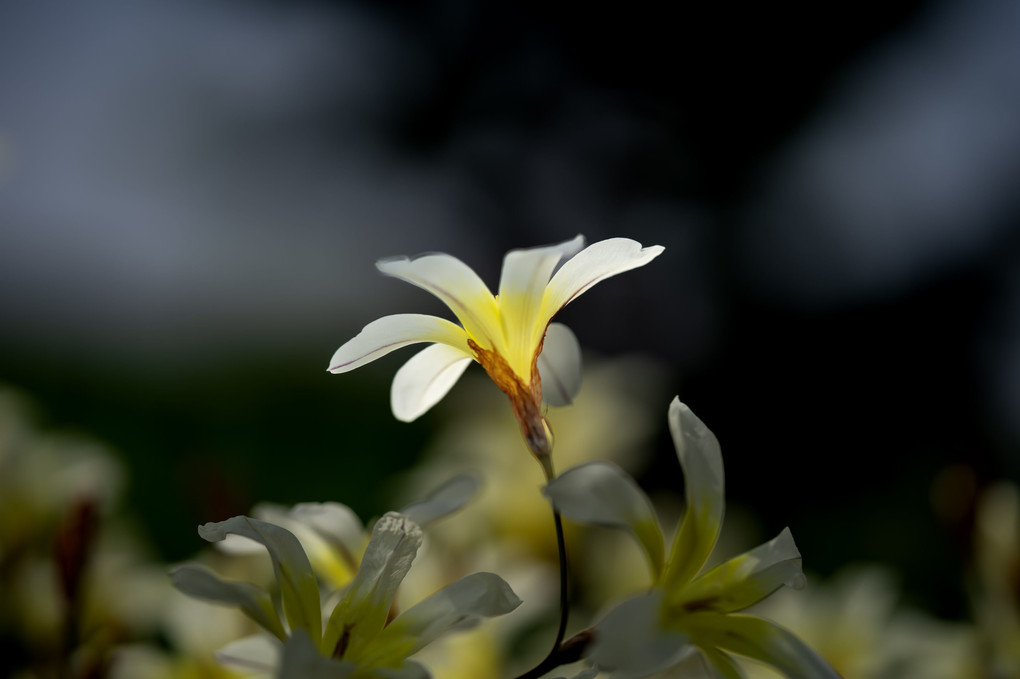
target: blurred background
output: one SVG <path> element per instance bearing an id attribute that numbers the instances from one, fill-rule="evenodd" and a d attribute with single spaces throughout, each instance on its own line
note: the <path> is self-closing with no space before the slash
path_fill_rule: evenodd
<path id="1" fill-rule="evenodd" d="M 444 313 L 436 299 L 373 269 L 378 257 L 440 250 L 457 255 L 494 287 L 506 249 L 622 235 L 667 249 L 653 264 L 597 287 L 562 313 L 592 359 L 640 355 L 657 362 L 657 451 L 644 471 L 652 491 L 681 486 L 664 420 L 669 398 L 678 393 L 719 436 L 726 457 L 729 501 L 752 515 L 767 537 L 790 524 L 809 568 L 825 575 L 852 561 L 881 561 L 899 572 L 905 599 L 950 620 L 967 615 L 964 587 L 975 498 L 993 481 L 1020 477 L 1020 6 L 1007 0 L 830 3 L 809 11 L 765 5 L 631 3 L 578 10 L 566 3 L 181 1 L 98 0 L 83 4 L 47 0 L 0 7 L 0 380 L 32 400 L 38 427 L 86 434 L 110 445 L 126 470 L 126 502 L 164 560 L 182 559 L 199 547 L 195 525 L 245 511 L 258 501 L 342 500 L 365 518 L 389 508 L 384 479 L 410 466 L 442 421 L 471 415 L 471 403 L 402 425 L 389 414 L 388 388 L 403 352 L 341 377 L 324 371 L 332 352 L 372 319 L 396 312 Z"/>

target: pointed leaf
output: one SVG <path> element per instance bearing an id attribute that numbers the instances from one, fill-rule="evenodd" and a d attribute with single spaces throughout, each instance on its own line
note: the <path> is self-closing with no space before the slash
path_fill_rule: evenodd
<path id="1" fill-rule="evenodd" d="M 297 538 L 289 531 L 273 524 L 244 516 L 237 516 L 222 522 L 205 524 L 199 527 L 199 533 L 206 541 L 213 542 L 223 540 L 227 534 L 235 534 L 255 540 L 265 545 L 269 553 L 280 588 L 285 615 L 292 630 L 302 629 L 307 631 L 310 637 L 317 640 L 321 638 L 321 605 L 318 585 L 307 557 Z"/>
<path id="2" fill-rule="evenodd" d="M 405 656 L 417 651 L 451 629 L 471 624 L 479 618 L 503 615 L 517 608 L 521 602 L 506 582 L 496 574 L 482 572 L 469 575 L 451 584 L 410 608 L 399 616 L 383 630 L 378 640 L 380 646 L 392 645 L 401 649 Z"/>
<path id="3" fill-rule="evenodd" d="M 653 577 L 657 579 L 662 571 L 664 558 L 664 539 L 650 501 L 634 480 L 613 463 L 596 461 L 571 468 L 549 483 L 542 491 L 562 514 L 578 522 L 621 528 L 630 531 L 644 549 L 648 558 Z"/>
<path id="4" fill-rule="evenodd" d="M 407 573 L 422 541 L 421 528 L 408 518 L 390 511 L 377 521 L 357 574 L 330 616 L 322 648 L 334 649 L 343 637 L 343 647 L 355 649 L 365 646 L 384 627 L 398 587 Z"/>
<path id="5" fill-rule="evenodd" d="M 722 612 L 737 611 L 752 605 L 765 598 L 784 585 L 799 589 L 804 586 L 805 580 L 801 567 L 801 556 L 787 527 L 774 539 L 712 568 L 699 576 L 682 591 L 682 600 L 668 600 L 668 606 L 689 605 L 692 601 Z"/>
<path id="6" fill-rule="evenodd" d="M 281 640 L 286 636 L 277 611 L 268 592 L 250 583 L 224 581 L 209 569 L 198 564 L 182 564 L 170 570 L 171 581 L 174 587 L 186 595 L 207 601 L 238 606 L 242 612 L 263 628 Z"/>
<path id="7" fill-rule="evenodd" d="M 409 505 L 398 512 L 409 518 L 420 526 L 424 526 L 456 511 L 465 505 L 478 491 L 481 485 L 481 479 L 477 473 L 464 473 L 456 476 L 447 481 L 437 488 L 423 500 Z"/>
<path id="8" fill-rule="evenodd" d="M 678 590 L 698 573 L 714 548 L 721 528 L 725 506 L 723 465 L 720 448 L 715 436 L 687 406 L 675 398 L 669 408 L 669 426 L 684 475 L 686 510 L 674 539 L 665 573 L 665 587 L 669 590 Z"/>
<path id="9" fill-rule="evenodd" d="M 790 679 L 839 679 L 839 675 L 832 669 L 830 665 L 792 633 L 775 624 L 757 617 L 737 614 L 723 614 L 711 612 L 701 612 L 688 615 L 685 619 L 685 629 L 691 633 L 694 643 L 701 647 L 714 647 L 760 661 L 777 669 Z"/>

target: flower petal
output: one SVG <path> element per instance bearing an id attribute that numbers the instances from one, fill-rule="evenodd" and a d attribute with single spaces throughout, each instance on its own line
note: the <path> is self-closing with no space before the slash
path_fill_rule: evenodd
<path id="1" fill-rule="evenodd" d="M 405 363 L 396 373 L 391 388 L 391 405 L 395 418 L 408 423 L 418 418 L 445 396 L 473 360 L 472 356 L 457 348 L 443 344 L 433 344 L 418 353 Z"/>
<path id="2" fill-rule="evenodd" d="M 571 404 L 581 387 L 582 371 L 581 349 L 577 338 L 567 326 L 559 323 L 550 323 L 546 332 L 542 352 L 538 359 L 538 368 L 542 384 L 543 400 L 551 406 L 565 406 Z"/>
<path id="3" fill-rule="evenodd" d="M 480 617 L 492 617 L 505 614 L 517 608 L 522 602 L 500 576 L 490 573 L 481 572 L 466 576 L 433 594 L 401 614 L 382 631 L 377 640 L 379 647 L 389 646 L 401 649 L 405 656 L 418 651 L 448 630 L 472 624 Z"/>
<path id="4" fill-rule="evenodd" d="M 659 623 L 659 612 L 661 604 L 661 591 L 655 590 L 650 593 L 629 599 L 612 609 L 596 627 L 595 640 L 588 658 L 602 670 L 610 672 L 613 679 L 638 679 L 669 668 L 682 660 L 694 651 L 687 634 L 663 629 Z"/>
<path id="5" fill-rule="evenodd" d="M 241 582 L 231 582 L 223 580 L 209 569 L 198 564 L 182 564 L 170 570 L 171 582 L 176 589 L 189 596 L 207 601 L 238 606 L 244 614 L 282 641 L 286 636 L 277 611 L 268 592 L 252 584 Z"/>
<path id="6" fill-rule="evenodd" d="M 202 538 L 210 542 L 222 541 L 228 534 L 236 534 L 258 541 L 266 547 L 270 555 L 281 593 L 285 615 L 292 630 L 302 629 L 307 631 L 310 637 L 317 640 L 321 637 L 322 617 L 318 584 L 306 555 L 299 541 L 290 531 L 270 523 L 244 516 L 237 516 L 221 522 L 204 524 L 197 529 Z"/>
<path id="7" fill-rule="evenodd" d="M 708 667 L 703 668 L 705 671 L 714 677 L 718 677 L 722 679 L 746 679 L 746 674 L 734 661 L 729 655 L 714 648 L 699 647 L 699 654 L 704 658 L 703 663 L 708 663 Z M 680 676 L 689 676 L 685 673 Z"/>
<path id="8" fill-rule="evenodd" d="M 269 521 L 290 527 L 301 542 L 316 572 L 336 587 L 346 586 L 354 576 L 359 566 L 360 556 L 365 544 L 366 534 L 360 518 L 348 506 L 334 502 L 308 502 L 298 504 L 286 511 L 280 521 L 264 517 Z M 261 508 L 267 505 L 257 505 L 255 510 L 257 517 Z"/>
<path id="9" fill-rule="evenodd" d="M 428 291 L 445 303 L 456 316 L 469 334 L 477 339 L 485 339 L 484 344 L 503 349 L 504 345 L 497 301 L 480 277 L 468 266 L 454 257 L 444 254 L 430 254 L 414 258 L 400 257 L 381 260 L 375 265 L 382 273 L 401 279 Z"/>
<path id="10" fill-rule="evenodd" d="M 576 521 L 625 529 L 630 531 L 645 550 L 652 571 L 653 579 L 657 579 L 662 571 L 664 558 L 664 539 L 650 501 L 634 480 L 621 469 L 612 463 L 596 461 L 571 468 L 552 481 L 542 491 L 564 515 Z"/>
<path id="11" fill-rule="evenodd" d="M 422 541 L 422 532 L 419 526 L 405 516 L 389 511 L 376 522 L 356 576 L 331 614 L 323 641 L 323 649 L 335 649 L 342 636 L 346 637 L 344 644 L 352 649 L 362 648 L 383 628 L 398 587 L 407 573 Z"/>
<path id="12" fill-rule="evenodd" d="M 358 668 L 354 664 L 341 660 L 335 660 L 319 654 L 314 644 L 300 629 L 284 645 L 277 679 L 343 679 L 354 673 Z"/>
<path id="13" fill-rule="evenodd" d="M 721 528 L 725 506 L 724 493 L 724 475 L 721 452 L 716 437 L 688 407 L 675 398 L 669 408 L 669 426 L 684 475 L 686 510 L 673 542 L 664 578 L 666 590 L 679 590 L 695 576 L 704 564 L 714 547 Z"/>
<path id="14" fill-rule="evenodd" d="M 375 674 L 381 679 L 433 679 L 432 675 L 424 666 L 417 662 L 412 660 L 407 660 L 399 668 L 378 668 L 374 670 Z"/>
<path id="15" fill-rule="evenodd" d="M 366 325 L 360 333 L 340 347 L 334 354 L 330 361 L 328 371 L 334 373 L 345 373 L 377 359 L 395 350 L 414 343 L 427 342 L 439 343 L 462 348 L 464 352 L 468 352 L 467 339 L 464 330 L 450 321 L 433 316 L 418 314 L 399 314 L 380 318 Z"/>
<path id="16" fill-rule="evenodd" d="M 244 676 L 250 676 L 254 673 L 259 673 L 258 676 L 271 676 L 280 663 L 282 644 L 274 638 L 262 634 L 246 637 L 236 640 L 217 650 L 214 655 L 221 664 L 244 671 Z"/>
<path id="17" fill-rule="evenodd" d="M 423 500 L 407 506 L 399 512 L 419 525 L 423 526 L 447 515 L 463 507 L 477 492 L 481 485 L 481 478 L 476 473 L 464 473 L 455 476 L 437 488 Z"/>
<path id="18" fill-rule="evenodd" d="M 715 610 L 726 612 L 741 610 L 765 598 L 784 585 L 799 589 L 804 586 L 805 580 L 801 567 L 801 556 L 787 527 L 774 539 L 712 568 L 694 579 L 682 593 L 683 601 L 668 601 L 666 605 L 683 605 L 692 602 L 701 602 Z"/>
<path id="19" fill-rule="evenodd" d="M 763 619 L 747 615 L 700 612 L 685 617 L 685 630 L 690 632 L 694 643 L 701 647 L 717 648 L 758 660 L 777 669 L 790 679 L 840 679 L 838 675 L 828 663 L 792 633 L 777 625 Z"/>
<path id="20" fill-rule="evenodd" d="M 600 670 L 597 668 L 591 667 L 582 669 L 576 674 L 569 679 L 595 679 L 600 674 Z M 560 676 L 554 679 L 566 679 L 568 678 Z"/>
<path id="21" fill-rule="evenodd" d="M 552 278 L 548 285 L 543 306 L 542 316 L 547 320 L 552 318 L 560 309 L 600 281 L 635 268 L 643 266 L 663 252 L 663 246 L 653 246 L 642 248 L 641 244 L 633 240 L 625 238 L 613 238 L 594 243 L 566 262 Z"/>
<path id="22" fill-rule="evenodd" d="M 551 246 L 514 250 L 505 256 L 500 280 L 498 302 L 508 348 L 517 348 L 522 354 L 505 357 L 510 365 L 520 374 L 527 374 L 530 370 L 534 349 L 539 345 L 549 319 L 540 319 L 542 303 L 547 285 L 556 266 L 563 258 L 571 257 L 584 246 L 584 237 L 579 235 L 572 240 Z"/>

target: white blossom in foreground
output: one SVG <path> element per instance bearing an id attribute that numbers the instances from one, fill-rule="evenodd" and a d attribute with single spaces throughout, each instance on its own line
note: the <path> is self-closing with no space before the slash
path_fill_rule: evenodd
<path id="1" fill-rule="evenodd" d="M 664 250 L 661 246 L 642 247 L 640 243 L 624 238 L 607 239 L 585 247 L 582 235 L 572 240 L 552 246 L 510 251 L 505 257 L 497 295 L 493 295 L 479 276 L 463 262 L 447 254 L 431 254 L 411 259 L 404 257 L 378 261 L 377 268 L 386 275 L 397 277 L 431 292 L 448 306 L 461 325 L 433 316 L 417 314 L 390 315 L 372 322 L 335 352 L 327 369 L 334 374 L 350 371 L 397 349 L 415 343 L 431 343 L 397 370 L 391 390 L 391 404 L 395 416 L 402 421 L 412 421 L 428 410 L 451 389 L 471 361 L 478 361 L 501 390 L 507 393 L 530 449 L 540 455 L 549 453 L 549 430 L 540 412 L 543 401 L 552 405 L 567 405 L 580 389 L 580 346 L 568 327 L 550 322 L 563 307 L 601 280 L 647 264 Z"/>
<path id="2" fill-rule="evenodd" d="M 477 572 L 454 582 L 393 618 L 392 615 L 397 590 L 411 566 L 423 539 L 419 525 L 405 514 L 389 512 L 376 522 L 356 574 L 324 622 L 320 587 L 304 549 L 293 533 L 274 524 L 243 516 L 201 526 L 199 531 L 204 539 L 217 543 L 234 534 L 262 544 L 269 552 L 279 588 L 281 611 L 269 592 L 248 583 L 224 581 L 208 569 L 189 563 L 172 570 L 173 584 L 184 593 L 205 600 L 238 607 L 270 634 L 238 640 L 217 653 L 222 663 L 280 679 L 415 679 L 429 677 L 425 668 L 407 658 L 449 630 L 463 628 L 482 618 L 502 615 L 515 609 L 521 602 L 499 575 Z M 429 520 L 455 508 L 471 488 L 449 488 L 408 509 L 411 514 Z"/>
<path id="3" fill-rule="evenodd" d="M 765 619 L 737 613 L 786 585 L 801 588 L 804 582 L 799 553 L 787 528 L 767 543 L 709 569 L 703 569 L 719 537 L 724 511 L 724 477 L 721 453 L 715 435 L 683 404 L 675 398 L 669 409 L 669 424 L 685 479 L 686 510 L 666 558 L 664 537 L 649 499 L 630 476 L 612 464 L 595 462 L 572 468 L 548 484 L 545 493 L 563 514 L 577 521 L 628 529 L 645 550 L 655 583 L 648 592 L 622 602 L 598 624 L 590 659 L 615 679 L 645 677 L 683 663 L 702 664 L 712 675 L 732 679 L 744 676 L 730 654 L 746 656 L 768 664 L 792 679 L 839 679 L 826 662 L 790 632 Z"/>

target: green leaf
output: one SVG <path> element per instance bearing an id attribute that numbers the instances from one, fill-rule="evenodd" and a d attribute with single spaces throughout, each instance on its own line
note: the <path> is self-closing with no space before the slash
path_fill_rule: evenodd
<path id="1" fill-rule="evenodd" d="M 543 491 L 558 510 L 571 519 L 579 522 L 625 529 L 632 533 L 646 552 L 654 579 L 658 579 L 663 569 L 664 555 L 664 538 L 650 501 L 634 480 L 615 464 L 598 461 L 584 464 L 571 468 L 549 483 Z"/>
<path id="2" fill-rule="evenodd" d="M 197 564 L 183 564 L 170 570 L 170 575 L 173 586 L 184 594 L 207 601 L 238 606 L 247 616 L 282 641 L 287 637 L 280 621 L 279 614 L 274 605 L 268 592 L 249 583 L 224 581 L 210 570 Z"/>
<path id="3" fill-rule="evenodd" d="M 715 436 L 687 406 L 675 398 L 669 408 L 669 425 L 685 480 L 686 511 L 674 538 L 663 579 L 666 590 L 677 590 L 689 583 L 703 566 L 714 548 L 720 532 L 725 508 L 723 463 L 719 444 Z"/>
<path id="4" fill-rule="evenodd" d="M 398 511 L 422 527 L 456 511 L 465 505 L 477 492 L 482 484 L 478 475 L 473 473 L 464 473 L 456 476 L 447 481 L 437 488 L 423 500 L 409 505 Z"/>
<path id="5" fill-rule="evenodd" d="M 422 541 L 422 531 L 418 525 L 401 514 L 389 512 L 377 521 L 354 579 L 334 609 L 327 624 L 322 646 L 325 651 L 332 654 L 339 644 L 356 653 L 368 645 L 384 626 L 398 588 L 408 571 Z"/>
<path id="6" fill-rule="evenodd" d="M 381 647 L 392 645 L 406 655 L 416 652 L 452 628 L 474 624 L 479 618 L 503 615 L 517 608 L 521 603 L 508 584 L 498 575 L 482 572 L 466 576 L 433 594 L 401 614 L 381 632 L 376 643 Z"/>
<path id="7" fill-rule="evenodd" d="M 199 534 L 209 542 L 223 541 L 227 534 L 234 534 L 249 538 L 263 544 L 269 553 L 280 588 L 284 611 L 291 630 L 305 630 L 311 638 L 318 642 L 322 637 L 322 615 L 318 584 L 306 555 L 299 541 L 290 531 L 270 523 L 244 516 L 236 516 L 222 522 L 204 524 L 199 527 Z"/>

